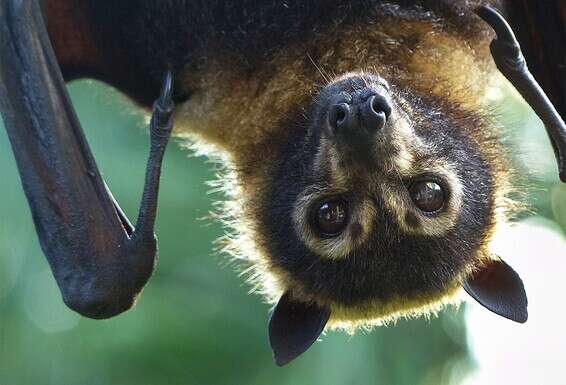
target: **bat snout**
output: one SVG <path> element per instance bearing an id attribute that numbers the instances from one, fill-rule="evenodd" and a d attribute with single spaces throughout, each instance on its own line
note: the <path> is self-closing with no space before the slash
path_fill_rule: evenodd
<path id="1" fill-rule="evenodd" d="M 346 136 L 355 135 L 363 135 L 371 137 L 379 133 L 384 127 L 391 113 L 391 105 L 385 96 L 377 93 L 371 89 L 365 89 L 349 97 L 339 96 L 331 101 L 327 116 L 327 123 L 329 131 L 333 134 Z"/>
<path id="2" fill-rule="evenodd" d="M 320 93 L 321 107 L 318 111 L 317 120 L 325 136 L 337 147 L 338 151 L 346 155 L 352 153 L 361 155 L 365 158 L 374 153 L 375 143 L 383 136 L 387 135 L 385 131 L 389 124 L 393 108 L 389 87 L 385 81 L 378 76 L 370 75 L 349 75 L 344 76 L 329 84 Z"/>

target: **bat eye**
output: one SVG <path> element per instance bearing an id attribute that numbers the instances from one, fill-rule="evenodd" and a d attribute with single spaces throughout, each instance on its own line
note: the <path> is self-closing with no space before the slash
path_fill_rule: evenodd
<path id="1" fill-rule="evenodd" d="M 334 237 L 338 235 L 343 231 L 347 224 L 348 218 L 348 206 L 346 200 L 337 198 L 339 199 L 333 199 L 320 202 L 316 211 L 314 221 L 315 226 L 322 236 L 327 237 Z"/>
<path id="2" fill-rule="evenodd" d="M 445 194 L 443 188 L 436 182 L 429 180 L 422 180 L 412 183 L 409 187 L 409 191 L 411 198 L 416 206 L 422 211 L 426 213 L 433 213 L 438 211 L 443 208 L 445 200 Z"/>

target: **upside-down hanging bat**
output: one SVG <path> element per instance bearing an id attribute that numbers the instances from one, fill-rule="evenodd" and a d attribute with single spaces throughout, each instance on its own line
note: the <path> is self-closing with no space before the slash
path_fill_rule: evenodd
<path id="1" fill-rule="evenodd" d="M 285 364 L 306 350 L 325 328 L 349 328 L 376 324 L 400 316 L 424 314 L 456 299 L 461 287 L 489 310 L 521 323 L 527 320 L 527 301 L 521 278 L 488 248 L 495 229 L 513 206 L 509 198 L 512 174 L 495 126 L 486 113 L 486 90 L 498 80 L 496 66 L 515 86 L 545 123 L 555 150 L 562 180 L 566 180 L 566 132 L 562 119 L 528 72 L 512 31 L 501 16 L 486 4 L 504 8 L 505 1 L 386 1 L 366 0 L 255 1 L 109 0 L 4 0 L 0 6 L 0 105 L 42 246 L 68 306 L 91 318 L 108 318 L 130 308 L 154 269 L 157 245 L 153 233 L 161 161 L 173 123 L 175 135 L 190 137 L 199 151 L 224 158 L 227 170 L 222 182 L 230 199 L 225 207 L 232 232 L 224 249 L 243 262 L 259 290 L 274 306 L 269 323 L 270 341 L 277 364 Z M 82 77 L 97 78 L 117 87 L 147 109 L 153 107 L 150 156 L 138 223 L 132 227 L 104 184 L 73 111 L 63 81 Z M 562 73 L 543 68 L 565 38 L 560 35 L 543 47 L 525 31 L 523 41 L 542 83 L 560 110 L 564 108 Z M 507 7 L 513 22 L 534 25 L 544 19 L 546 28 L 563 28 L 564 6 L 554 1 L 539 5 L 526 2 Z"/>

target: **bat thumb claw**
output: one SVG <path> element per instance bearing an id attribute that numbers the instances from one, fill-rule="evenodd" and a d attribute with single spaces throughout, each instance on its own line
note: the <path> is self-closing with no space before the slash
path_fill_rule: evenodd
<path id="1" fill-rule="evenodd" d="M 487 6 L 480 6 L 475 9 L 475 13 L 488 24 L 490 25 L 495 32 L 497 36 L 497 40 L 510 43 L 514 45 L 519 45 L 511 27 L 502 15 L 495 9 L 491 7 Z"/>
<path id="2" fill-rule="evenodd" d="M 171 70 L 167 70 L 164 77 L 162 84 L 160 95 L 157 102 L 162 111 L 172 110 L 173 106 L 172 96 L 173 86 L 173 74 Z"/>

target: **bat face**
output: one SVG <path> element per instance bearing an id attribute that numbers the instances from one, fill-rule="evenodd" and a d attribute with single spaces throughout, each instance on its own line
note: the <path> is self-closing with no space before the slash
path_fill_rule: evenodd
<path id="1" fill-rule="evenodd" d="M 490 311 L 519 322 L 527 320 L 527 300 L 521 279 L 508 265 L 489 252 L 488 244 L 506 201 L 508 176 L 497 139 L 492 137 L 493 128 L 479 113 L 442 98 L 418 95 L 406 82 L 385 81 L 376 73 L 350 72 L 336 78 L 316 93 L 308 108 L 299 108 L 274 131 L 281 134 L 272 141 L 273 148 L 259 177 L 259 187 L 245 205 L 251 212 L 252 228 L 262 255 L 255 267 L 270 300 L 280 294 L 269 323 L 270 340 L 276 362 L 283 365 L 304 352 L 327 326 L 351 329 L 363 325 L 374 325 L 403 316 L 414 316 L 438 310 L 446 303 L 454 302 L 460 286 Z"/>
<path id="2" fill-rule="evenodd" d="M 454 106 L 434 99 L 426 100 L 382 79 L 376 74 L 349 73 L 338 78 L 322 89 L 314 99 L 305 130 L 295 130 L 279 146 L 275 158 L 287 160 L 270 166 L 271 182 L 259 209 L 259 220 L 269 261 L 283 289 L 300 301 L 313 302 L 332 309 L 332 320 L 365 321 L 375 320 L 400 312 L 409 312 L 438 302 L 460 285 L 466 273 L 481 260 L 494 220 L 496 187 L 488 157 L 469 132 L 483 129 L 480 117 L 454 118 L 462 114 Z"/>

